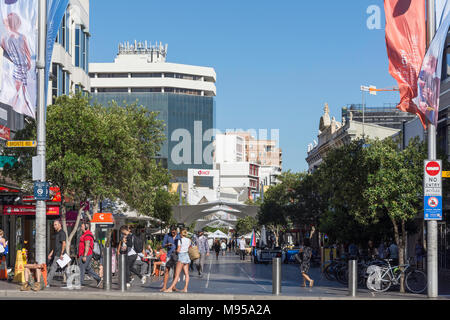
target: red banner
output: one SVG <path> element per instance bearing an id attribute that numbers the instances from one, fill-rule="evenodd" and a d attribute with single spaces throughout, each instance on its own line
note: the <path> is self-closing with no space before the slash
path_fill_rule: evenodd
<path id="1" fill-rule="evenodd" d="M 36 210 L 35 206 L 19 205 L 4 205 L 3 215 L 35 215 L 35 210 Z M 47 206 L 47 210 L 46 215 L 51 216 L 58 216 L 59 214 L 59 206 Z"/>
<path id="2" fill-rule="evenodd" d="M 398 82 L 400 94 L 400 102 L 396 108 L 419 116 L 423 124 L 425 124 L 425 118 L 416 105 L 413 100 L 417 95 L 417 84 L 418 78 L 426 48 L 426 41 L 425 0 L 385 0 L 384 3 L 386 19 L 386 29 L 385 27 L 387 52 L 389 60 L 389 72 Z"/>
<path id="3" fill-rule="evenodd" d="M 10 138 L 10 128 L 6 127 L 7 126 L 0 125 L 0 138 L 3 139 L 8 140 L 9 142 Z"/>

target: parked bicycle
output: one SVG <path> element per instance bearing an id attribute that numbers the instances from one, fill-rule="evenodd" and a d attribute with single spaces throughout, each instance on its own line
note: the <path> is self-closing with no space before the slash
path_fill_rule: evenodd
<path id="1" fill-rule="evenodd" d="M 408 290 L 413 293 L 420 293 L 424 292 L 427 286 L 427 278 L 425 273 L 411 266 L 411 257 L 405 265 L 391 266 L 390 262 L 394 260 L 390 259 L 384 259 L 388 266 L 373 266 L 372 268 L 368 268 L 367 272 L 369 273 L 367 280 L 367 288 L 377 292 L 385 292 L 393 285 L 399 285 L 400 283 L 402 274 L 405 275 L 405 285 Z"/>

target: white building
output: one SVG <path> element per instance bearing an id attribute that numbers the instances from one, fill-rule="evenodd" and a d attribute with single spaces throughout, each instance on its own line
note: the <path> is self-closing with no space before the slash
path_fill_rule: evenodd
<path id="1" fill-rule="evenodd" d="M 241 162 L 245 161 L 245 140 L 242 136 L 235 135 L 217 134 L 215 138 L 215 148 L 214 159 L 216 163 L 235 162 Z"/>
<path id="2" fill-rule="evenodd" d="M 214 68 L 171 63 L 166 62 L 167 48 L 167 43 L 164 47 L 161 43 L 152 44 L 147 42 L 135 42 L 131 44 L 127 42 L 119 44 L 118 53 L 113 63 L 90 63 L 89 68 L 91 80 L 91 93 L 98 93 L 104 92 L 117 93 L 134 93 L 157 92 L 175 93 L 204 96 L 216 96 L 216 90 L 215 84 L 216 78 L 216 74 Z"/>
<path id="3" fill-rule="evenodd" d="M 70 0 L 64 16 L 57 36 L 52 55 L 52 65 L 48 88 L 48 99 L 47 103 L 50 104 L 54 102 L 55 97 L 73 92 L 81 91 L 90 92 L 90 81 L 88 73 L 89 60 L 89 39 L 90 35 L 89 28 L 89 0 Z"/>

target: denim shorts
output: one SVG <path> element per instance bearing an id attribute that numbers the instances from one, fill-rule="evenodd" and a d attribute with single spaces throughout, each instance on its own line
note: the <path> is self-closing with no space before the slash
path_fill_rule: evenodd
<path id="1" fill-rule="evenodd" d="M 178 256 L 178 261 L 184 264 L 190 264 L 191 260 L 190 261 L 189 254 L 186 252 L 180 252 Z"/>

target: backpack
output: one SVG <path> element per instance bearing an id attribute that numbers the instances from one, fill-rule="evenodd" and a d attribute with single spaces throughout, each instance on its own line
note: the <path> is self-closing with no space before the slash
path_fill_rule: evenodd
<path id="1" fill-rule="evenodd" d="M 94 260 L 100 260 L 100 259 L 102 255 L 100 244 L 98 242 L 94 242 L 93 251 L 93 256 Z"/>
<path id="2" fill-rule="evenodd" d="M 143 243 L 140 237 L 133 235 L 133 247 L 136 252 L 137 253 L 141 253 L 143 250 Z"/>

